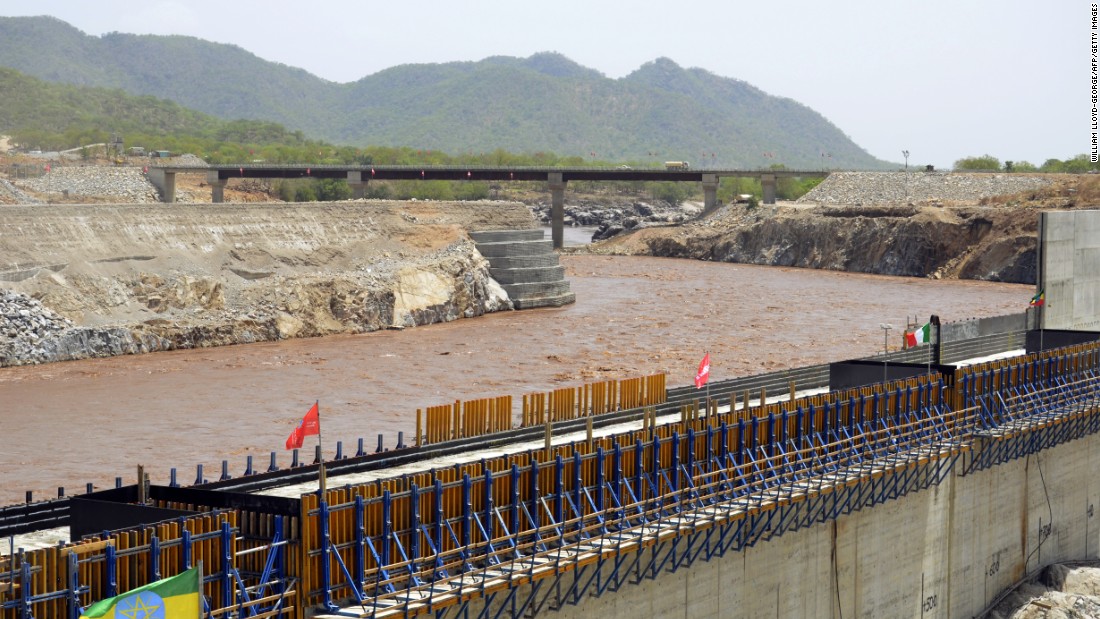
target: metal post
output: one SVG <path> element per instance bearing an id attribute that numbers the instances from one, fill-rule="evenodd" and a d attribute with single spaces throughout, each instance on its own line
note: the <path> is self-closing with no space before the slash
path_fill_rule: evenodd
<path id="1" fill-rule="evenodd" d="M 518 465 L 513 464 L 511 472 L 511 481 L 512 503 L 510 513 L 510 529 L 509 533 L 514 536 L 518 535 L 520 519 L 520 485 L 521 481 Z"/>
<path id="2" fill-rule="evenodd" d="M 20 574 L 20 601 L 21 619 L 33 619 L 32 606 L 33 589 L 31 577 L 31 566 L 26 560 L 24 551 L 21 548 L 19 552 Z"/>
<path id="3" fill-rule="evenodd" d="M 595 499 L 595 509 L 601 520 L 607 522 L 604 516 L 605 506 L 604 496 L 605 466 L 605 453 L 602 446 L 597 448 L 596 453 L 596 488 L 594 489 Z"/>
<path id="4" fill-rule="evenodd" d="M 889 331 L 894 328 L 892 324 L 884 323 L 880 323 L 880 328 L 882 328 L 884 332 L 884 376 L 883 383 L 888 382 L 888 353 Z"/>
<path id="5" fill-rule="evenodd" d="M 471 540 L 472 495 L 472 486 L 470 478 L 468 474 L 463 474 L 462 490 L 463 494 L 462 499 L 463 514 L 461 524 L 461 533 L 462 537 L 461 541 L 463 549 L 463 557 L 467 555 Z"/>
<path id="6" fill-rule="evenodd" d="M 492 471 L 486 468 L 484 472 L 483 486 L 484 492 L 484 507 L 483 518 L 485 550 L 487 561 L 492 550 L 493 522 L 493 510 L 494 505 L 492 489 Z"/>
<path id="7" fill-rule="evenodd" d="M 68 574 L 68 585 L 69 593 L 67 603 L 68 619 L 79 619 L 81 611 L 79 577 L 79 565 L 77 553 L 71 552 L 67 554 Z"/>
<path id="8" fill-rule="evenodd" d="M 420 529 L 419 488 L 416 483 L 411 483 L 409 492 L 410 494 L 409 508 L 410 524 L 409 551 L 410 571 L 414 574 L 419 571 L 418 564 L 418 560 L 420 557 Z M 415 578 L 410 575 L 410 579 Z"/>
<path id="9" fill-rule="evenodd" d="M 443 503 L 443 489 L 441 480 L 437 478 L 434 482 L 434 500 L 435 516 L 433 524 L 433 535 L 436 552 L 436 557 L 434 565 L 436 569 L 442 566 L 442 560 L 439 554 L 442 552 L 443 538 L 443 528 L 445 521 L 445 517 Z"/>
<path id="10" fill-rule="evenodd" d="M 221 534 L 222 566 L 221 574 L 222 586 L 222 607 L 227 608 L 231 606 L 233 601 L 233 591 L 234 589 L 232 577 L 233 558 L 232 545 L 232 535 L 230 526 L 228 522 L 222 522 Z"/>
<path id="11" fill-rule="evenodd" d="M 363 595 L 365 586 L 364 575 L 366 567 L 365 558 L 365 550 L 366 540 L 364 519 L 365 507 L 364 501 L 362 496 L 356 495 L 355 500 L 355 551 L 354 556 L 356 569 L 355 584 L 361 595 Z"/>
<path id="12" fill-rule="evenodd" d="M 539 508 L 541 496 L 539 485 L 539 465 L 537 460 L 532 460 L 530 475 L 530 490 L 529 494 L 530 500 L 530 505 L 529 510 L 531 521 L 531 527 L 537 532 L 541 525 L 540 510 Z M 541 537 L 541 534 L 536 533 L 536 537 Z"/>
<path id="13" fill-rule="evenodd" d="M 108 542 L 104 549 L 105 563 L 105 575 L 106 585 L 105 597 L 114 597 L 118 595 L 117 571 L 117 559 L 116 550 L 113 542 Z M 189 541 L 189 536 L 185 535 L 185 540 Z M 185 557 L 189 559 L 189 553 L 185 553 Z M 185 547 L 189 551 L 190 549 L 189 544 Z"/>
<path id="14" fill-rule="evenodd" d="M 149 574 L 150 582 L 154 582 L 161 579 L 161 571 L 160 567 L 161 551 L 160 545 L 158 537 L 154 535 L 150 541 L 150 555 Z"/>
<path id="15" fill-rule="evenodd" d="M 331 547 L 328 512 L 328 507 L 322 496 L 319 507 L 321 543 L 321 571 L 323 594 L 323 606 L 330 611 L 338 609 L 332 601 L 331 594 L 333 586 L 331 579 Z"/>
<path id="16" fill-rule="evenodd" d="M 581 455 L 578 451 L 574 451 L 573 466 L 574 477 L 573 482 L 573 503 L 576 515 L 578 519 L 577 526 L 578 531 L 584 528 L 583 519 L 584 509 L 582 499 L 584 484 L 582 473 L 582 460 Z"/>
<path id="17" fill-rule="evenodd" d="M 181 535 L 182 541 L 182 555 L 183 569 L 186 570 L 191 569 L 192 565 L 192 539 L 191 532 L 185 528 L 184 528 Z M 109 593 L 108 597 L 114 596 L 114 593 Z M 111 553 L 113 557 L 113 549 Z"/>

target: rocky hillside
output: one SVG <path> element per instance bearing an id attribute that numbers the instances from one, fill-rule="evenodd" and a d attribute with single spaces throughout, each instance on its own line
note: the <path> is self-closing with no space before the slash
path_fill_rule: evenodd
<path id="1" fill-rule="evenodd" d="M 1093 207 L 1100 203 L 1100 179 L 1091 176 L 956 174 L 836 173 L 796 203 L 762 206 L 727 205 L 706 218 L 675 227 L 648 227 L 593 245 L 589 251 L 613 254 L 637 254 L 768 265 L 826 269 L 901 276 L 962 278 L 1033 284 L 1036 276 L 1036 232 L 1039 209 Z"/>
<path id="2" fill-rule="evenodd" d="M 0 228 L 0 366 L 406 327 L 447 321 L 512 308 L 506 294 L 489 275 L 487 263 L 468 238 L 466 230 L 531 227 L 536 225 L 527 208 L 517 203 L 402 203 L 380 202 L 313 205 L 40 205 L 0 207 L 6 224 Z"/>

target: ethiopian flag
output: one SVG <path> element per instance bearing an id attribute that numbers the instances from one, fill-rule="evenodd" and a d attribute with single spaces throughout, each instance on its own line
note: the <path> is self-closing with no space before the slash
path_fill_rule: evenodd
<path id="1" fill-rule="evenodd" d="M 1044 290 L 1040 290 L 1037 294 L 1033 296 L 1029 303 L 1030 306 L 1044 306 L 1045 302 L 1045 294 Z"/>
<path id="2" fill-rule="evenodd" d="M 96 602 L 85 609 L 80 618 L 127 619 L 200 619 L 200 567 L 195 567 L 178 575 L 137 588 L 118 596 Z"/>

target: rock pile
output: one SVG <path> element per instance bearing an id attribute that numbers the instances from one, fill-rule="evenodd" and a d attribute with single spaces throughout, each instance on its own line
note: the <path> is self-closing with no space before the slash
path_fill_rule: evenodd
<path id="1" fill-rule="evenodd" d="M 1052 617 L 1100 617 L 1100 569 L 1093 565 L 1068 566 L 1061 564 L 1053 564 L 1043 568 L 1005 593 L 989 612 L 981 615 L 990 619 L 1038 619 Z"/>
<path id="2" fill-rule="evenodd" d="M 680 206 L 672 206 L 664 202 L 648 202 L 634 201 L 617 204 L 589 201 L 582 201 L 565 205 L 564 225 L 573 226 L 598 227 L 591 240 L 595 241 L 610 238 L 628 230 L 657 225 L 665 225 L 681 223 L 694 217 L 701 211 L 701 207 L 693 203 L 685 203 Z M 529 206 L 535 216 L 544 224 L 549 224 L 551 205 L 547 202 L 539 202 Z"/>
<path id="3" fill-rule="evenodd" d="M 0 179 L 0 204 L 39 204 L 41 201 L 29 196 L 16 187 L 10 182 L 4 179 Z"/>
<path id="4" fill-rule="evenodd" d="M 152 165 L 157 166 L 164 166 L 173 167 L 177 166 L 184 167 L 203 167 L 209 165 L 202 159 L 194 154 L 186 153 L 181 155 L 173 157 L 156 159 Z"/>
<path id="5" fill-rule="evenodd" d="M 0 291 L 0 366 L 10 365 L 11 360 L 19 359 L 23 363 L 40 363 L 52 360 L 47 350 L 49 340 L 55 340 L 64 331 L 73 327 L 72 321 L 58 315 L 44 306 L 37 300 L 28 296 L 10 291 Z"/>
<path id="6" fill-rule="evenodd" d="M 159 201 L 158 191 L 147 179 L 141 168 L 131 167 L 76 166 L 55 167 L 41 177 L 18 181 L 18 186 L 36 193 L 56 195 L 61 197 L 78 196 L 94 197 L 101 200 L 106 198 L 128 203 L 155 203 Z"/>
<path id="7" fill-rule="evenodd" d="M 815 188 L 796 201 L 802 203 L 850 205 L 903 204 L 974 202 L 991 196 L 1008 195 L 1037 189 L 1053 184 L 1049 177 L 1020 174 L 915 172 L 834 172 Z"/>

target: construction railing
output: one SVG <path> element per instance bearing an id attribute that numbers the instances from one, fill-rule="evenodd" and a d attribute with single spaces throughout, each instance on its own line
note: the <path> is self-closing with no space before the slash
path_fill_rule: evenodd
<path id="1" fill-rule="evenodd" d="M 583 572 L 589 564 L 603 565 L 589 581 L 598 589 L 622 585 L 620 567 L 638 577 L 657 574 L 665 567 L 744 548 L 765 539 L 930 487 L 956 467 L 964 474 L 1100 431 L 1100 344 L 1090 343 L 962 368 L 947 376 L 936 372 L 905 380 L 810 396 L 767 402 L 766 394 L 726 394 L 657 424 L 653 413 L 631 417 L 641 424 L 615 434 L 442 465 L 426 470 L 360 483 L 302 495 L 289 519 L 240 510 L 205 515 L 91 541 L 3 558 L 0 586 L 3 619 L 74 617 L 79 606 L 175 573 L 201 558 L 207 575 L 204 591 L 213 613 L 285 613 L 289 591 L 294 591 L 296 612 L 354 602 L 367 615 L 420 614 L 515 590 L 521 584 Z M 541 424 L 552 414 L 595 415 L 615 398 L 619 407 L 663 386 L 663 376 L 626 385 L 588 387 L 531 404 Z M 499 422 L 510 401 L 460 407 L 458 424 L 452 407 L 429 425 L 427 441 L 458 432 L 480 432 Z M 523 608 L 563 604 L 561 596 L 549 601 L 533 590 Z M 576 579 L 564 597 L 578 600 L 586 587 Z M 572 402 L 572 407 L 550 408 L 550 400 Z"/>
<path id="2" fill-rule="evenodd" d="M 180 573 L 201 564 L 204 577 L 202 588 L 204 614 L 209 617 L 231 614 L 241 617 L 263 618 L 294 612 L 295 578 L 286 568 L 286 539 L 280 533 L 267 540 L 240 536 L 237 511 L 226 511 L 184 518 L 134 530 L 118 531 L 100 538 L 89 538 L 78 542 L 16 553 L 0 559 L 0 616 L 4 619 L 77 619 L 88 605 Z M 284 530 L 280 521 L 276 529 Z"/>

